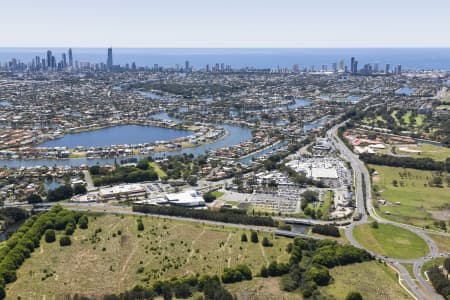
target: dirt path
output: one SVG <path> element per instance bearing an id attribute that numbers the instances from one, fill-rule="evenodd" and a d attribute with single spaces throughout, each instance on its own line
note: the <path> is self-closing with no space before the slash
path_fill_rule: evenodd
<path id="1" fill-rule="evenodd" d="M 263 258 L 264 258 L 264 260 L 266 263 L 267 265 L 268 261 L 264 250 L 264 248 L 260 242 L 259 244 Z"/>

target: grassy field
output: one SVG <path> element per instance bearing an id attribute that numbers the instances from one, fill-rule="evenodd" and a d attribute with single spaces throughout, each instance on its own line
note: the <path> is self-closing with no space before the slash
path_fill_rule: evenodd
<path id="1" fill-rule="evenodd" d="M 247 264 L 256 273 L 262 265 L 273 260 L 287 261 L 288 255 L 285 250 L 286 246 L 291 240 L 286 238 L 276 238 L 274 247 L 262 248 L 261 243 L 241 242 L 241 230 L 219 226 L 210 226 L 197 223 L 176 221 L 160 218 L 143 218 L 145 231 L 137 232 L 136 218 L 131 216 L 102 215 L 97 217 L 90 217 L 89 229 L 85 230 L 77 229 L 72 237 L 72 245 L 68 247 L 60 247 L 58 243 L 49 244 L 42 240 L 41 245 L 21 267 L 18 271 L 18 280 L 7 286 L 7 294 L 9 299 L 49 299 L 60 299 L 65 295 L 78 293 L 91 296 L 101 295 L 105 293 L 120 292 L 131 288 L 137 284 L 147 284 L 159 279 L 168 279 L 174 276 L 182 276 L 199 273 L 221 274 L 225 267 L 231 267 L 241 263 Z M 273 241 L 270 234 L 259 233 L 260 241 L 264 235 Z M 96 229 L 101 229 L 100 233 L 95 233 Z M 251 233 L 247 232 L 249 238 Z"/>
<path id="2" fill-rule="evenodd" d="M 443 187 L 429 187 L 429 181 L 435 176 L 435 172 L 411 169 L 407 169 L 384 166 L 370 165 L 369 167 L 375 169 L 379 174 L 372 177 L 373 186 L 381 193 L 381 198 L 390 202 L 386 205 L 379 205 L 379 213 L 385 218 L 400 222 L 407 223 L 419 226 L 433 226 L 433 220 L 439 218 L 446 219 L 446 212 L 449 211 L 442 208 L 450 202 L 450 189 L 445 182 L 445 178 L 448 174 L 442 175 L 444 182 Z M 396 187 L 393 183 L 394 179 L 398 182 Z"/>
<path id="3" fill-rule="evenodd" d="M 429 234 L 428 232 L 428 236 L 435 241 L 439 249 L 439 252 L 443 252 L 450 253 L 450 238 L 446 236 L 435 234 Z"/>
<path id="4" fill-rule="evenodd" d="M 408 295 L 397 282 L 396 274 L 393 270 L 381 263 L 374 261 L 340 267 L 336 267 L 330 270 L 330 273 L 334 279 L 334 283 L 319 289 L 325 294 L 334 297 L 334 299 L 345 299 L 345 297 L 349 291 L 356 291 L 360 292 L 364 300 L 393 299 L 412 299 Z"/>
<path id="5" fill-rule="evenodd" d="M 275 278 L 255 278 L 250 281 L 245 281 L 237 283 L 231 284 L 227 284 L 226 287 L 232 294 L 237 296 L 238 299 L 258 300 L 260 299 L 273 300 L 277 300 L 281 299 L 286 300 L 297 300 L 303 299 L 299 291 L 295 291 L 290 293 L 281 291 L 279 283 L 279 278 L 273 277 Z"/>
<path id="6" fill-rule="evenodd" d="M 319 288 L 319 291 L 328 299 L 345 299 L 346 295 L 351 291 L 359 291 L 365 300 L 394 299 L 411 299 L 398 283 L 395 272 L 391 269 L 383 264 L 375 261 L 339 267 L 335 267 L 329 271 L 333 278 L 333 283 L 328 286 Z M 291 293 L 280 291 L 278 278 L 270 278 L 268 279 L 256 278 L 251 281 L 246 281 L 238 283 L 227 285 L 227 289 L 238 297 L 238 299 L 249 299 L 256 300 L 261 299 L 280 300 L 303 299 L 299 291 L 295 291 Z"/>
<path id="7" fill-rule="evenodd" d="M 426 157 L 424 158 L 429 158 L 440 161 L 445 161 L 450 155 L 450 148 L 442 147 L 437 146 L 429 144 L 419 144 L 417 145 L 402 145 L 396 146 L 396 153 L 401 155 L 405 155 L 417 158 Z"/>
<path id="8" fill-rule="evenodd" d="M 365 224 L 355 227 L 353 234 L 355 238 L 362 246 L 375 252 L 381 255 L 384 255 L 395 258 L 409 259 L 422 257 L 427 255 L 429 251 L 427 244 L 423 239 L 408 230 L 388 224 L 379 224 L 379 229 L 372 228 L 371 224 Z"/>
<path id="9" fill-rule="evenodd" d="M 149 164 L 154 170 L 157 174 L 160 179 L 166 177 L 167 175 L 160 167 L 157 163 L 153 162 L 150 162 Z"/>

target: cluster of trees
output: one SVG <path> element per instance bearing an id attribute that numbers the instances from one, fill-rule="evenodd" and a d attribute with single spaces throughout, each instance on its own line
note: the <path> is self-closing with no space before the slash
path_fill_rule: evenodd
<path id="1" fill-rule="evenodd" d="M 216 201 L 216 197 L 211 191 L 203 194 L 203 199 L 206 201 L 204 202 L 210 203 L 214 201 L 215 199 Z"/>
<path id="2" fill-rule="evenodd" d="M 340 237 L 341 236 L 339 230 L 336 226 L 326 224 L 324 225 L 317 224 L 313 226 L 312 231 L 314 233 L 330 236 L 336 237 Z"/>
<path id="3" fill-rule="evenodd" d="M 290 269 L 290 268 L 289 264 L 283 263 L 277 263 L 276 261 L 272 261 L 268 266 L 262 266 L 260 271 L 260 275 L 263 277 L 272 277 L 281 276 L 288 273 Z"/>
<path id="4" fill-rule="evenodd" d="M 263 266 L 260 273 L 262 277 L 275 276 L 281 276 L 280 283 L 282 289 L 286 291 L 292 291 L 299 288 L 305 298 L 319 295 L 317 286 L 328 285 L 332 279 L 328 269 L 338 265 L 343 265 L 365 261 L 372 259 L 371 255 L 365 251 L 349 245 L 342 245 L 330 240 L 320 240 L 295 238 L 293 243 L 288 245 L 287 250 L 290 254 L 289 264 L 283 264 L 272 262 L 268 267 Z M 307 263 L 300 263 L 304 257 L 302 253 L 304 250 L 307 254 Z"/>
<path id="5" fill-rule="evenodd" d="M 0 299 L 5 298 L 5 284 L 10 283 L 16 280 L 16 271 L 21 265 L 40 244 L 40 239 L 48 229 L 59 230 L 65 229 L 69 223 L 76 224 L 80 219 L 82 214 L 78 212 L 74 212 L 62 209 L 60 206 L 55 206 L 49 211 L 45 213 L 31 217 L 0 247 Z M 48 233 L 48 238 L 46 234 L 46 239 L 51 240 L 51 233 Z"/>
<path id="6" fill-rule="evenodd" d="M 90 172 L 93 178 L 93 182 L 95 186 L 108 185 L 118 183 L 130 183 L 146 181 L 154 181 L 158 180 L 158 176 L 156 172 L 151 168 L 147 159 L 143 159 L 137 163 L 137 167 L 131 166 L 120 166 L 116 165 L 115 169 L 112 171 L 110 171 L 106 168 L 98 166 L 98 165 L 90 167 Z"/>
<path id="7" fill-rule="evenodd" d="M 220 278 L 216 275 L 212 276 L 206 275 L 200 276 L 192 276 L 179 279 L 177 278 L 173 278 L 168 281 L 157 281 L 150 287 L 135 286 L 132 290 L 116 295 L 112 294 L 103 296 L 103 300 L 135 300 L 146 299 L 151 300 L 157 297 L 161 297 L 166 300 L 172 299 L 174 296 L 178 299 L 186 299 L 191 297 L 196 292 L 203 292 L 204 298 L 206 300 L 232 300 L 235 298 L 221 285 Z"/>
<path id="8" fill-rule="evenodd" d="M 446 299 L 450 294 L 450 281 L 437 266 L 432 266 L 434 267 L 429 268 L 427 273 L 430 280 L 431 280 L 432 284 L 436 291 L 440 294 Z"/>
<path id="9" fill-rule="evenodd" d="M 76 184 L 73 188 L 69 185 L 63 185 L 56 188 L 52 190 L 49 190 L 47 194 L 47 201 L 50 202 L 54 202 L 63 200 L 71 198 L 74 195 L 79 195 L 86 194 L 87 191 L 85 186 L 81 184 Z M 35 197 L 31 201 L 37 201 L 32 203 L 39 203 L 38 199 Z M 30 204 L 30 198 L 28 201 Z"/>
<path id="10" fill-rule="evenodd" d="M 191 185 L 197 185 L 197 176 L 201 168 L 208 165 L 207 160 L 205 156 L 201 156 L 196 158 L 193 154 L 184 154 L 182 155 L 170 156 L 166 157 L 166 159 L 159 162 L 160 167 L 167 175 L 167 179 L 183 179 Z"/>
<path id="11" fill-rule="evenodd" d="M 319 201 L 318 193 L 316 191 L 308 190 L 302 194 L 302 196 L 301 207 L 305 215 L 312 216 L 310 217 L 314 219 L 319 218 L 319 220 L 322 216 L 322 211 L 320 210 L 311 209 L 308 205 L 308 204 Z"/>
<path id="12" fill-rule="evenodd" d="M 278 225 L 271 217 L 255 216 L 248 215 L 235 210 L 222 209 L 218 211 L 206 210 L 195 210 L 187 208 L 171 206 L 159 206 L 143 204 L 134 204 L 132 207 L 133 211 L 138 212 L 152 214 L 174 216 L 222 222 L 227 223 L 233 223 L 251 225 L 276 227 Z"/>
<path id="13" fill-rule="evenodd" d="M 27 210 L 21 208 L 15 207 L 6 207 L 0 209 L 0 220 L 4 220 L 4 226 L 7 227 L 13 224 L 22 220 L 24 220 L 29 217 L 29 214 Z"/>
<path id="14" fill-rule="evenodd" d="M 397 167 L 418 169 L 422 170 L 443 171 L 445 170 L 450 171 L 450 160 L 443 162 L 436 161 L 430 158 L 421 158 L 403 157 L 393 156 L 384 154 L 360 153 L 360 159 L 369 164 L 382 165 Z"/>
<path id="15" fill-rule="evenodd" d="M 251 280 L 252 278 L 252 273 L 249 267 L 246 265 L 240 264 L 242 265 L 239 265 L 234 268 L 225 268 L 221 277 L 223 283 L 232 283 L 239 282 L 245 280 Z"/>

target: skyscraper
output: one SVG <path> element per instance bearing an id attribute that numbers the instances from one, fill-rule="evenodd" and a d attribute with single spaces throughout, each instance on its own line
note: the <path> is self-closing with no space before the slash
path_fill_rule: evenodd
<path id="1" fill-rule="evenodd" d="M 113 61 L 112 48 L 108 48 L 107 61 L 107 68 L 108 70 L 112 70 L 113 65 Z"/>
<path id="2" fill-rule="evenodd" d="M 385 73 L 388 74 L 390 73 L 390 64 L 386 64 L 385 67 Z"/>
<path id="3" fill-rule="evenodd" d="M 72 68 L 73 64 L 73 59 L 72 50 L 70 47 L 68 51 L 69 66 L 71 66 Z"/>
<path id="4" fill-rule="evenodd" d="M 52 64 L 52 52 L 53 51 L 49 50 L 47 52 L 47 67 L 50 68 L 51 68 Z"/>
<path id="5" fill-rule="evenodd" d="M 66 55 L 64 52 L 62 55 L 62 67 L 65 68 L 67 67 L 67 62 Z"/>
<path id="6" fill-rule="evenodd" d="M 351 57 L 350 71 L 353 75 L 354 73 L 354 68 L 355 58 L 353 57 Z"/>
<path id="7" fill-rule="evenodd" d="M 344 71 L 345 67 L 345 63 L 343 59 L 341 61 L 340 59 L 339 66 L 339 71 L 342 71 L 340 72 Z"/>
<path id="8" fill-rule="evenodd" d="M 187 74 L 190 70 L 189 61 L 185 61 L 185 71 Z"/>

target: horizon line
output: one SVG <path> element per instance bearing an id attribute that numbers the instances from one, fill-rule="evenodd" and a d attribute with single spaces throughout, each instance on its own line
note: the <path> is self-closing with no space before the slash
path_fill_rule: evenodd
<path id="1" fill-rule="evenodd" d="M 118 49 L 450 49 L 450 45 L 448 46 L 406 46 L 397 47 L 385 46 L 374 46 L 354 47 L 350 46 L 342 47 L 322 47 L 318 46 L 294 47 L 201 47 L 203 46 L 195 47 L 181 47 L 159 46 L 154 47 L 144 46 L 128 46 L 124 47 L 120 46 L 119 47 L 105 46 L 58 46 L 53 45 L 49 46 L 0 46 L 0 49 L 15 49 L 20 48 L 24 49 L 49 48 L 64 48 L 81 49 L 85 48 L 98 49 L 105 49 L 109 48 Z"/>

